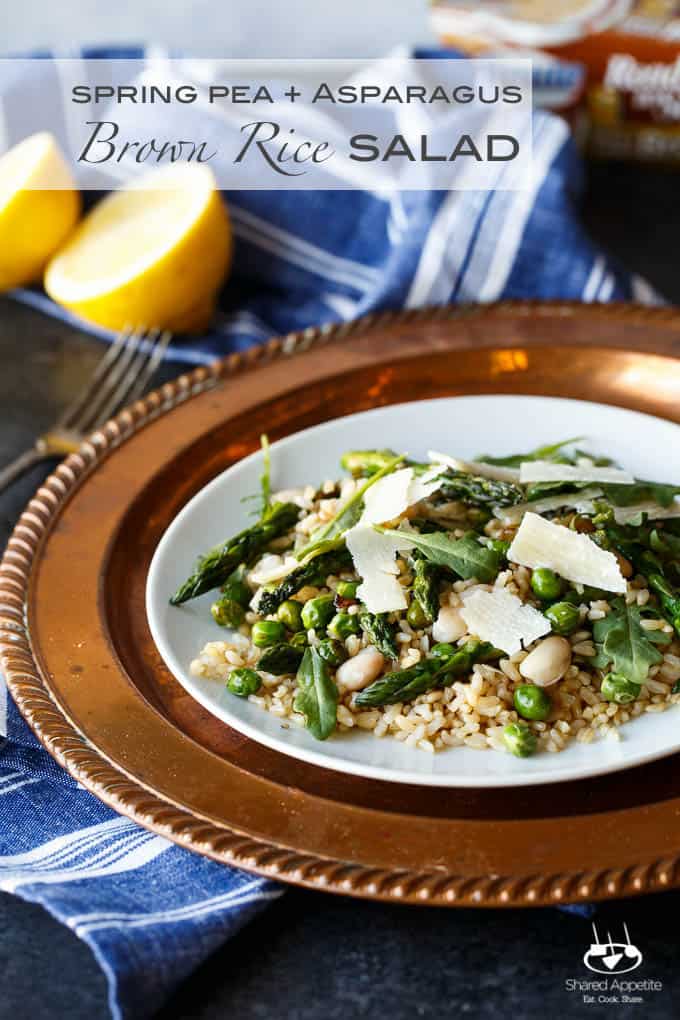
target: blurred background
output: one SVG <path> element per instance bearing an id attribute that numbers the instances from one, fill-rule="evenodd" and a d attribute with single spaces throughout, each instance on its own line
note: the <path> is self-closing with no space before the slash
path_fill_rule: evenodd
<path id="1" fill-rule="evenodd" d="M 375 0 L 371 3 L 347 0 L 341 4 L 311 3 L 307 0 L 289 0 L 285 5 L 267 0 L 228 0 L 219 4 L 209 0 L 125 0 L 110 5 L 91 0 L 63 0 L 57 4 L 39 0 L 26 0 L 20 4 L 2 0 L 0 4 L 1 44 L 4 54 L 44 47 L 65 49 L 76 44 L 152 41 L 196 56 L 301 57 L 359 57 L 380 55 L 396 45 L 428 42 L 432 37 L 428 21 L 429 13 L 425 0 Z"/>

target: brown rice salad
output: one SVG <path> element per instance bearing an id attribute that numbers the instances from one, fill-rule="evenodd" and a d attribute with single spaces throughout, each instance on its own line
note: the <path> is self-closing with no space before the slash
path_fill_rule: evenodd
<path id="1" fill-rule="evenodd" d="M 318 740 L 359 729 L 429 752 L 460 746 L 505 751 L 523 757 L 540 751 L 558 752 L 574 739 L 585 744 L 599 737 L 619 739 L 619 726 L 643 714 L 664 711 L 680 697 L 680 487 L 637 480 L 605 458 L 583 453 L 570 441 L 523 454 L 465 462 L 433 451 L 425 464 L 385 450 L 352 451 L 342 456 L 343 479 L 270 494 L 268 449 L 265 445 L 262 510 L 257 522 L 200 559 L 194 572 L 172 599 L 175 605 L 219 587 L 212 611 L 217 633 L 190 665 L 192 676 L 217 683 L 284 720 L 307 727 Z"/>

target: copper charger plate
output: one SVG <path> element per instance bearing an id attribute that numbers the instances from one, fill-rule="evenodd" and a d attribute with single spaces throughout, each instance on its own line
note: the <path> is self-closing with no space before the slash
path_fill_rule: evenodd
<path id="1" fill-rule="evenodd" d="M 506 303 L 492 306 L 393 313 L 295 334 L 182 377 L 151 394 L 99 431 L 47 479 L 21 517 L 0 566 L 0 662 L 22 713 L 50 753 L 78 780 L 113 809 L 200 854 L 283 881 L 368 898 L 435 905 L 518 906 L 612 898 L 680 885 L 680 755 L 622 773 L 552 786 L 491 790 L 425 788 L 363 779 L 317 768 L 256 744 L 211 716 L 187 695 L 166 669 L 151 639 L 143 606 L 147 569 L 158 540 L 179 509 L 213 476 L 257 447 L 262 430 L 274 439 L 337 416 L 383 404 L 468 393 L 529 393 L 589 399 L 680 419 L 680 311 L 629 306 Z"/>

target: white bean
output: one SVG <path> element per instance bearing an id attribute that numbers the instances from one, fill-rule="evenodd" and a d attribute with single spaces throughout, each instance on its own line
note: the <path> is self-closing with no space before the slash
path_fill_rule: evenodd
<path id="1" fill-rule="evenodd" d="M 458 609 L 450 607 L 441 608 L 436 620 L 433 625 L 432 632 L 433 639 L 437 642 L 452 642 L 457 640 L 467 633 L 467 626 Z"/>
<path id="2" fill-rule="evenodd" d="M 347 690 L 354 691 L 361 690 L 378 677 L 384 668 L 385 658 L 379 651 L 371 646 L 367 646 L 355 656 L 345 661 L 337 670 L 336 677 L 339 686 Z"/>
<path id="3" fill-rule="evenodd" d="M 566 638 L 554 635 L 541 641 L 519 664 L 519 670 L 522 676 L 541 687 L 547 687 L 559 681 L 565 674 L 571 663 L 572 648 L 569 642 Z"/>

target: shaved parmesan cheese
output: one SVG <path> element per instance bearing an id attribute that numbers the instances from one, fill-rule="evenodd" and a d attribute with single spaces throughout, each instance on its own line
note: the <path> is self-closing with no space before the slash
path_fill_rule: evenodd
<path id="1" fill-rule="evenodd" d="M 382 523 L 400 516 L 408 506 L 409 489 L 413 481 L 413 468 L 404 468 L 387 475 L 368 488 L 364 495 L 364 510 L 361 517 L 361 524 Z"/>
<path id="2" fill-rule="evenodd" d="M 520 474 L 519 479 L 521 484 L 540 482 L 596 482 L 616 484 L 634 484 L 635 478 L 628 472 L 615 468 L 584 464 L 576 466 L 548 461 L 527 461 L 520 464 Z"/>
<path id="3" fill-rule="evenodd" d="M 525 513 L 530 512 L 541 514 L 565 507 L 573 508 L 581 512 L 592 512 L 593 508 L 592 500 L 602 496 L 602 490 L 595 487 L 580 490 L 576 493 L 563 493 L 528 502 L 505 507 L 495 507 L 493 512 L 496 517 L 507 524 L 514 524 L 520 522 Z"/>
<path id="4" fill-rule="evenodd" d="M 621 507 L 614 507 L 614 513 L 615 519 L 618 524 L 626 524 L 637 519 L 639 515 L 643 513 L 647 515 L 650 520 L 672 519 L 680 517 L 680 501 L 676 501 L 669 506 L 665 507 L 653 501 L 642 502 L 636 505 Z"/>
<path id="5" fill-rule="evenodd" d="M 370 612 L 379 613 L 406 609 L 408 605 L 404 589 L 397 580 L 398 570 L 395 560 L 396 553 L 411 548 L 412 544 L 406 536 L 385 535 L 375 530 L 372 526 L 399 518 L 411 506 L 428 497 L 439 488 L 441 469 L 437 466 L 416 477 L 413 468 L 404 468 L 387 475 L 366 490 L 364 497 L 364 510 L 358 524 L 346 533 L 346 543 L 353 560 L 355 571 L 363 578 L 356 594 Z"/>
<path id="6" fill-rule="evenodd" d="M 282 580 L 300 564 L 295 557 L 289 555 L 283 558 L 277 555 L 269 555 L 262 558 L 248 574 L 248 580 L 254 584 L 259 586 Z"/>
<path id="7" fill-rule="evenodd" d="M 459 611 L 468 628 L 469 632 L 484 641 L 489 642 L 509 655 L 513 655 L 539 638 L 551 631 L 551 624 L 544 615 L 532 606 L 524 604 L 518 597 L 502 589 L 492 591 L 476 588 L 463 593 L 463 608 Z"/>
<path id="8" fill-rule="evenodd" d="M 407 605 L 405 590 L 398 582 L 398 568 L 395 560 L 396 552 L 411 548 L 411 543 L 397 535 L 386 535 L 376 531 L 370 524 L 366 525 L 360 523 L 346 533 L 346 543 L 353 560 L 355 569 L 362 579 L 362 583 L 357 590 L 357 596 L 365 605 L 369 612 L 376 613 L 388 612 L 406 609 Z"/>
<path id="9" fill-rule="evenodd" d="M 410 506 L 414 505 L 428 498 L 441 487 L 444 480 L 441 476 L 441 465 L 436 464 L 429 470 L 414 478 L 409 489 L 408 497 Z"/>
<path id="10" fill-rule="evenodd" d="M 573 582 L 591 586 L 612 592 L 626 593 L 626 583 L 616 558 L 612 553 L 602 549 L 586 536 L 547 520 L 532 512 L 524 514 L 521 524 L 508 551 L 508 560 L 533 569 L 543 567 L 550 568 L 562 577 Z"/>
<path id="11" fill-rule="evenodd" d="M 443 482 L 435 479 L 442 473 L 438 467 L 425 472 L 419 476 L 415 476 L 413 468 L 404 468 L 388 474 L 366 490 L 364 497 L 364 509 L 359 523 L 367 525 L 384 523 L 400 516 L 411 506 L 433 494 Z"/>
<path id="12" fill-rule="evenodd" d="M 516 483 L 520 480 L 520 472 L 516 469 L 475 461 L 467 461 L 456 458 L 434 451 L 428 451 L 428 458 L 431 460 L 464 473 L 495 480 Z"/>

